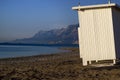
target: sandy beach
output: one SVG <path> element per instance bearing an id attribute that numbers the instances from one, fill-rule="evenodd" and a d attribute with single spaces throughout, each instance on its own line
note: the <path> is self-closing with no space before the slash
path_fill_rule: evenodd
<path id="1" fill-rule="evenodd" d="M 25 57 L 12 58 L 0 59 L 0 80 L 120 80 L 120 65 L 111 66 L 105 67 L 95 67 L 91 66 L 83 67 L 82 65 L 82 61 L 79 57 L 79 53 L 78 48 L 65 48 L 63 49 L 70 50 L 70 52 L 66 52 L 57 54 L 41 55 Z"/>

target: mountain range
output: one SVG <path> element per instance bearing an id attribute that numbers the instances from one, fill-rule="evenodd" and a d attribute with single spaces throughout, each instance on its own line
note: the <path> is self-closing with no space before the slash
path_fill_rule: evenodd
<path id="1" fill-rule="evenodd" d="M 74 24 L 72 25 L 67 26 L 69 27 L 58 29 L 54 29 L 46 31 L 40 31 L 33 36 L 33 37 L 21 39 L 17 39 L 11 42 L 14 43 L 21 43 L 25 44 L 23 43 L 28 44 L 78 44 L 78 29 L 77 29 L 79 25 L 78 24 Z"/>

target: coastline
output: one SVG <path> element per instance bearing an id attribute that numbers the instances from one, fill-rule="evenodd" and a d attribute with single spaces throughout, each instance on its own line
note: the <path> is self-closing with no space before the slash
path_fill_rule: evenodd
<path id="1" fill-rule="evenodd" d="M 70 52 L 66 52 L 54 54 L 41 55 L 25 57 L 9 58 L 4 59 L 0 59 L 0 79 L 3 80 L 120 80 L 120 66 L 118 65 L 117 65 L 110 67 L 99 67 L 101 68 L 93 67 L 89 66 L 85 67 L 82 66 L 82 61 L 79 57 L 79 53 L 78 48 L 63 48 L 61 49 L 70 50 Z"/>
<path id="2" fill-rule="evenodd" d="M 30 46 L 24 45 L 0 45 L 0 59 L 5 58 L 14 58 L 19 57 L 32 56 L 44 54 L 50 54 L 62 52 L 65 52 L 65 50 L 63 50 L 59 49 L 59 45 L 58 47 L 54 46 L 55 47 L 45 46 L 38 46 L 28 45 Z"/>

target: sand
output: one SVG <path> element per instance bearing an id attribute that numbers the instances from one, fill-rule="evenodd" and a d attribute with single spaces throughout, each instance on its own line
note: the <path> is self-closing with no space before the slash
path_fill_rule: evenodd
<path id="1" fill-rule="evenodd" d="M 69 52 L 61 53 L 57 54 L 41 55 L 25 57 L 11 58 L 4 59 L 0 59 L 0 80 L 120 80 L 120 65 L 108 66 L 103 67 L 87 66 L 86 67 L 82 66 L 82 61 L 79 57 L 79 55 L 78 48 L 63 48 L 71 51 Z"/>

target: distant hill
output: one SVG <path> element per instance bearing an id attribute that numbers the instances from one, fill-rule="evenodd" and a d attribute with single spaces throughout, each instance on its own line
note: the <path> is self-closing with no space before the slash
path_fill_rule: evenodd
<path id="1" fill-rule="evenodd" d="M 40 31 L 34 35 L 34 36 L 30 38 L 18 39 L 14 41 L 11 42 L 14 43 L 25 43 L 29 44 L 27 43 L 34 44 L 78 44 L 78 32 L 77 27 L 78 29 L 78 24 L 74 25 L 69 25 L 67 28 L 55 29 L 47 31 Z"/>

